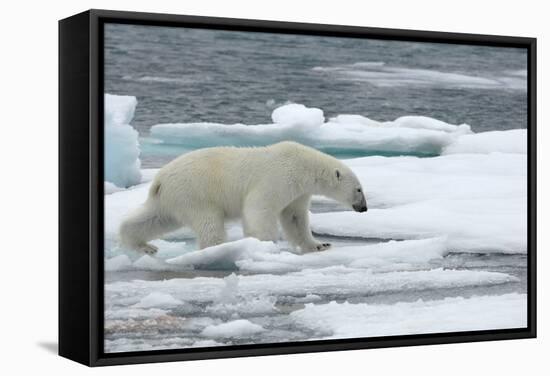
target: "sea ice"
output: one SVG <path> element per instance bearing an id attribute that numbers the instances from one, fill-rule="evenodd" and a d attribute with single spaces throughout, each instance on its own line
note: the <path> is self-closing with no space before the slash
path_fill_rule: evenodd
<path id="1" fill-rule="evenodd" d="M 108 271 L 116 271 L 127 270 L 131 268 L 132 266 L 132 262 L 128 256 L 123 254 L 105 260 L 105 270 Z"/>
<path id="2" fill-rule="evenodd" d="M 116 306 L 106 306 L 105 311 L 105 320 L 123 320 L 146 319 L 162 317 L 166 315 L 168 311 L 163 309 L 153 308 L 144 309 L 144 308 L 120 306 L 120 304 Z M 123 300 L 118 303 L 122 303 L 125 301 Z"/>
<path id="3" fill-rule="evenodd" d="M 157 292 L 152 292 L 146 296 L 141 299 L 138 303 L 133 306 L 139 308 L 169 308 L 177 306 L 183 304 L 180 300 L 176 299 L 169 294 Z"/>
<path id="4" fill-rule="evenodd" d="M 467 135 L 462 136 L 443 149 L 443 154 L 449 154 L 486 153 L 498 152 L 505 153 L 512 153 L 527 154 L 527 129 L 515 129 L 503 131 L 493 131 Z"/>
<path id="5" fill-rule="evenodd" d="M 383 209 L 370 209 L 367 216 L 354 212 L 322 213 L 312 215 L 312 228 L 316 233 L 361 238 L 394 239 L 414 239 L 447 236 L 446 250 L 450 252 L 496 253 L 527 253 L 527 214 L 523 210 L 526 206 L 525 198 L 512 198 L 503 203 L 503 199 L 439 200 L 433 200 Z"/>
<path id="6" fill-rule="evenodd" d="M 329 152 L 340 152 L 368 154 L 384 153 L 430 155 L 438 155 L 444 147 L 454 142 L 458 136 L 471 133 L 470 125 L 453 125 L 431 118 L 419 116 L 408 116 L 399 118 L 394 121 L 380 122 L 358 115 L 339 115 L 325 122 L 322 110 L 314 108 L 308 108 L 300 104 L 286 104 L 274 110 L 272 116 L 274 124 L 247 125 L 241 124 L 193 123 L 158 124 L 151 127 L 151 136 L 165 144 L 178 144 L 186 147 L 197 148 L 209 146 L 258 146 L 267 145 L 286 140 L 293 140 Z"/>
<path id="7" fill-rule="evenodd" d="M 202 331 L 201 335 L 208 337 L 220 338 L 226 338 L 237 337 L 250 336 L 258 333 L 264 331 L 264 328 L 261 326 L 244 319 L 232 321 L 229 322 L 211 326 L 206 328 Z"/>
<path id="8" fill-rule="evenodd" d="M 448 72 L 429 69 L 413 68 L 408 68 L 388 65 L 383 62 L 359 62 L 355 63 L 339 65 L 330 67 L 324 67 L 318 66 L 311 69 L 322 74 L 328 74 L 340 80 L 358 82 L 365 82 L 380 87 L 435 87 L 493 90 L 527 90 L 526 76 L 520 71 L 508 71 L 496 72 L 492 77 L 482 77 L 456 72 Z"/>
<path id="9" fill-rule="evenodd" d="M 503 273 L 497 272 L 466 270 L 439 269 L 404 271 L 394 271 L 381 273 L 367 272 L 363 269 L 340 266 L 310 269 L 282 274 L 238 275 L 238 302 L 260 297 L 276 296 L 303 297 L 309 294 L 332 296 L 342 298 L 358 295 L 369 295 L 385 293 L 428 290 L 433 289 L 496 285 L 519 281 L 517 277 Z M 156 292 L 168 294 L 181 301 L 194 303 L 209 302 L 220 302 L 221 292 L 226 288 L 226 284 L 222 279 L 213 277 L 197 277 L 192 279 L 184 278 L 176 278 L 160 281 L 151 281 L 139 280 L 114 282 L 106 284 L 105 289 L 106 299 L 116 301 L 123 297 L 134 305 L 144 294 Z M 258 303 L 265 307 L 265 302 L 259 299 Z"/>
<path id="10" fill-rule="evenodd" d="M 124 188 L 117 187 L 116 185 L 110 182 L 106 181 L 104 183 L 104 194 L 106 195 L 110 194 L 124 190 Z"/>
<path id="11" fill-rule="evenodd" d="M 223 244 L 192 252 L 187 253 L 172 259 L 167 259 L 168 264 L 190 265 L 202 269 L 235 269 L 236 263 L 240 260 L 244 260 L 251 259 L 258 255 L 267 255 L 275 253 L 279 253 L 279 249 L 273 242 L 261 241 L 254 238 L 246 238 L 232 242 L 228 242 Z"/>
<path id="12" fill-rule="evenodd" d="M 185 266 L 191 266 L 198 269 L 236 269 L 264 273 L 276 273 L 296 271 L 311 268 L 322 268 L 339 265 L 355 268 L 376 268 L 387 271 L 396 270 L 414 269 L 419 265 L 424 265 L 431 260 L 440 258 L 446 253 L 445 238 L 439 238 L 404 241 L 391 241 L 368 245 L 337 247 L 325 252 L 314 252 L 301 255 L 281 248 L 272 242 L 263 242 L 253 238 L 248 238 L 192 252 L 166 261 L 170 264 L 175 264 Z"/>
<path id="13" fill-rule="evenodd" d="M 358 176 L 366 193 L 369 210 L 366 214 L 348 211 L 313 214 L 311 220 L 312 229 L 319 234 L 364 238 L 387 239 L 414 239 L 446 236 L 447 242 L 446 250 L 453 252 L 474 252 L 525 253 L 527 249 L 527 188 L 526 181 L 527 165 L 526 154 L 490 153 L 486 154 L 456 154 L 430 158 L 402 157 L 367 157 L 345 161 Z"/>
<path id="14" fill-rule="evenodd" d="M 161 259 L 148 255 L 143 255 L 137 260 L 133 263 L 133 267 L 140 270 L 159 271 L 170 270 L 170 265 L 166 265 Z"/>
<path id="15" fill-rule="evenodd" d="M 469 298 L 456 297 L 430 301 L 402 302 L 391 304 L 356 304 L 331 302 L 327 304 L 308 304 L 304 309 L 291 313 L 291 317 L 300 325 L 305 326 L 318 333 L 318 337 L 311 339 L 330 338 L 349 338 L 434 333 L 517 328 L 525 328 L 527 324 L 527 299 L 526 294 L 511 293 L 499 296 L 476 296 Z"/>

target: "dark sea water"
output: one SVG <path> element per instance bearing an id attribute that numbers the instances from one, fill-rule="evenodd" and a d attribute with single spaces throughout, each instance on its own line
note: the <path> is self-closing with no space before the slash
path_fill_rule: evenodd
<path id="1" fill-rule="evenodd" d="M 133 122 L 142 135 L 147 135 L 150 126 L 161 123 L 207 122 L 257 124 L 271 122 L 270 115 L 275 107 L 289 101 L 323 109 L 327 118 L 340 114 L 360 114 L 376 120 L 387 121 L 405 115 L 425 115 L 454 124 L 468 123 L 475 132 L 503 129 L 525 128 L 527 124 L 527 105 L 526 86 L 527 52 L 523 49 L 324 37 L 127 25 L 107 24 L 105 32 L 105 91 L 112 94 L 136 96 L 139 102 Z"/>

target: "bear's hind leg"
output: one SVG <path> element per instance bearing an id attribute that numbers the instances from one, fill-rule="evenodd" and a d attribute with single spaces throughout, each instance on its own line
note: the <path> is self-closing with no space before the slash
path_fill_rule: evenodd
<path id="1" fill-rule="evenodd" d="M 226 236 L 223 213 L 217 212 L 208 212 L 202 211 L 200 217 L 192 221 L 191 226 L 197 236 L 197 241 L 199 249 L 201 249 L 221 244 L 226 241 Z"/>
<path id="2" fill-rule="evenodd" d="M 312 234 L 309 224 L 309 217 L 310 195 L 305 195 L 296 199 L 287 206 L 280 214 L 280 220 L 285 236 L 290 243 L 301 248 L 302 251 L 320 251 L 328 249 L 331 245 L 330 243 L 321 243 L 315 240 Z"/>
<path id="3" fill-rule="evenodd" d="M 119 230 L 119 237 L 120 243 L 123 247 L 150 254 L 156 253 L 157 247 L 146 243 L 151 240 L 160 238 L 163 234 L 177 229 L 181 226 L 173 219 L 160 215 L 153 204 L 146 202 L 143 206 L 136 209 L 127 216 L 121 224 Z"/>

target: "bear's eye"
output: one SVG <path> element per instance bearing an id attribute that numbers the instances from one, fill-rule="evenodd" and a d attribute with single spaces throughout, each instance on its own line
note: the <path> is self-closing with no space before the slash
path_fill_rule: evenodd
<path id="1" fill-rule="evenodd" d="M 361 189 L 357 189 L 357 192 L 361 193 Z"/>

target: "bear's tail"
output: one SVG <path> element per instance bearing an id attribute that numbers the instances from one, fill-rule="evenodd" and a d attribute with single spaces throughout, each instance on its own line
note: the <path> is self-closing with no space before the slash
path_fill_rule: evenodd
<path id="1" fill-rule="evenodd" d="M 157 179 L 155 179 L 152 184 L 149 190 L 149 199 L 156 199 L 160 196 L 161 184 Z"/>

